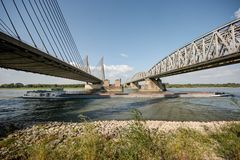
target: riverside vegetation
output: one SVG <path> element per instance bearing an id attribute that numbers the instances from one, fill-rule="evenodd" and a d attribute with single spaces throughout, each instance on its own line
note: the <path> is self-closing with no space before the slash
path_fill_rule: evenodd
<path id="1" fill-rule="evenodd" d="M 15 89 L 19 88 L 20 89 L 37 88 L 53 88 L 57 87 L 66 88 L 84 88 L 84 84 L 27 84 L 25 85 L 21 83 L 11 83 L 9 84 L 4 84 L 0 85 L 0 88 L 11 88 Z M 169 88 L 192 88 L 209 87 L 240 87 L 240 85 L 239 83 L 235 83 L 217 84 L 170 84 L 166 83 L 166 87 Z"/>
<path id="2" fill-rule="evenodd" d="M 213 129 L 208 126 L 200 125 L 204 130 L 195 129 L 187 127 L 180 127 L 174 130 L 159 130 L 148 127 L 147 122 L 142 119 L 141 113 L 134 109 L 135 120 L 130 123 L 124 121 L 121 123 L 128 124 L 124 126 L 117 122 L 118 127 L 114 126 L 111 122 L 106 123 L 100 122 L 96 123 L 90 122 L 65 124 L 60 122 L 50 122 L 53 123 L 49 125 L 43 124 L 38 124 L 24 130 L 18 131 L 16 133 L 10 134 L 5 138 L 0 141 L 0 159 L 30 159 L 43 160 L 47 159 L 51 160 L 58 159 L 67 159 L 71 160 L 80 159 L 94 160 L 107 159 L 113 159 L 133 160 L 137 159 L 150 160 L 154 159 L 171 160 L 180 159 L 184 160 L 189 159 L 233 159 L 240 160 L 240 122 L 228 122 Z M 110 132 L 105 130 L 111 125 Z"/>
<path id="3" fill-rule="evenodd" d="M 169 88 L 202 88 L 217 87 L 233 87 L 235 88 L 240 87 L 240 84 L 238 83 L 226 83 L 224 84 L 166 84 L 166 87 Z"/>
<path id="4" fill-rule="evenodd" d="M 37 88 L 54 88 L 58 87 L 63 88 L 84 88 L 84 84 L 27 84 L 25 85 L 21 83 L 11 83 L 9 84 L 4 84 L 0 85 L 0 89 L 1 88 L 5 89 L 3 88 L 9 89 L 7 88 L 11 89 L 11 88 L 15 89 L 19 88 L 20 89 Z"/>

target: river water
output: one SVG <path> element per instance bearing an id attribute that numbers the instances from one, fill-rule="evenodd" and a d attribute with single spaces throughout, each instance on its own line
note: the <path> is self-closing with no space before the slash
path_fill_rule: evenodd
<path id="1" fill-rule="evenodd" d="M 225 92 L 235 95 L 232 97 L 221 97 L 199 98 L 160 98 L 156 99 L 148 98 L 123 98 L 101 99 L 80 99 L 58 100 L 46 100 L 28 99 L 16 98 L 23 95 L 28 90 L 4 89 L 0 89 L 0 122 L 24 122 L 47 121 L 55 121 L 76 122 L 81 121 L 84 117 L 91 120 L 123 120 L 134 119 L 131 110 L 138 109 L 142 114 L 144 119 L 151 120 L 185 121 L 211 121 L 215 120 L 219 121 L 224 120 L 240 120 L 240 88 L 171 88 L 168 90 L 175 92 L 185 92 L 183 91 L 197 92 L 201 91 L 206 92 Z"/>

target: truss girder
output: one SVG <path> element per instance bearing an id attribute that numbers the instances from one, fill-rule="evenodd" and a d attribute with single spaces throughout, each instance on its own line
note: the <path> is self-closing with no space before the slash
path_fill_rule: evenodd
<path id="1" fill-rule="evenodd" d="M 151 69 L 146 72 L 141 72 L 134 75 L 128 82 L 142 81 L 147 78 L 154 78 L 168 76 L 188 72 L 221 66 L 240 62 L 240 19 L 231 22 L 210 32 L 199 38 L 176 50 L 153 66 Z M 197 66 L 199 68 L 192 69 Z"/>

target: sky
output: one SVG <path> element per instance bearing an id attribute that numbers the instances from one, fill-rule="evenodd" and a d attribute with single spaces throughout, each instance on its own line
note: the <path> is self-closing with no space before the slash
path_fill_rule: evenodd
<path id="1" fill-rule="evenodd" d="M 149 70 L 152 66 L 178 48 L 198 37 L 236 18 L 240 17 L 240 0 L 202 0 L 200 1 L 194 0 L 108 0 L 58 0 L 58 1 L 74 39 L 80 52 L 82 57 L 88 55 L 91 66 L 95 66 L 103 55 L 104 59 L 106 77 L 112 81 L 120 77 L 124 81 L 129 78 L 137 72 Z M 227 66 L 163 78 L 163 81 L 167 83 L 240 83 L 240 64 Z M 0 69 L 0 84 L 21 82 L 26 84 L 39 83 L 79 83 L 79 81 L 70 80 L 19 71 Z"/>

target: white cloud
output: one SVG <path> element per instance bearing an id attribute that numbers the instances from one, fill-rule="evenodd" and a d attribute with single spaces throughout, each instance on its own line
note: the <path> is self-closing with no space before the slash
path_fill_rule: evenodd
<path id="1" fill-rule="evenodd" d="M 235 18 L 240 18 L 240 7 L 234 14 Z"/>
<path id="2" fill-rule="evenodd" d="M 124 81 L 132 75 L 134 70 L 133 67 L 132 67 L 128 65 L 123 64 L 119 65 L 108 65 L 104 64 L 105 76 L 106 79 L 108 79 L 113 82 L 115 80 L 121 78 L 123 82 Z M 100 72 L 101 68 L 99 67 L 94 66 L 90 66 L 91 72 L 94 75 L 98 77 L 101 76 Z"/>
<path id="3" fill-rule="evenodd" d="M 129 55 L 123 53 L 119 55 L 122 55 L 120 56 L 127 58 L 128 56 Z"/>
<path id="4" fill-rule="evenodd" d="M 132 67 L 128 65 L 123 64 L 121 65 L 104 65 L 105 70 L 106 78 L 112 81 L 112 82 L 116 79 L 117 79 L 121 78 L 123 82 L 124 81 L 128 78 L 126 77 L 128 77 L 133 74 L 132 72 L 134 71 L 133 67 Z"/>
<path id="5" fill-rule="evenodd" d="M 108 72 L 117 73 L 115 74 L 121 73 L 125 73 L 133 71 L 133 68 L 127 65 L 106 65 L 104 64 L 105 71 Z"/>

